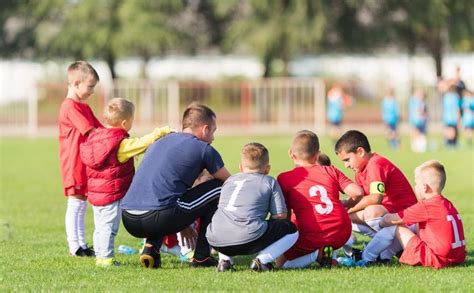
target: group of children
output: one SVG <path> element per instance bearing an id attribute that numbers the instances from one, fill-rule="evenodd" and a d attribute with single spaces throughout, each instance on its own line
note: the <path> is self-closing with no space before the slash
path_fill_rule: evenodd
<path id="1" fill-rule="evenodd" d="M 269 271 L 274 269 L 303 268 L 313 264 L 332 266 L 338 251 L 342 247 L 347 257 L 337 259 L 342 266 L 364 266 L 381 261 L 387 261 L 404 248 L 400 261 L 412 265 L 422 265 L 438 268 L 463 263 L 466 253 L 462 222 L 456 208 L 441 194 L 447 177 L 443 167 L 438 161 L 428 161 L 415 170 L 416 196 L 403 173 L 390 161 L 372 151 L 367 138 L 363 133 L 353 130 L 347 132 L 339 138 L 335 146 L 337 157 L 349 168 L 355 171 L 355 183 L 338 170 L 320 150 L 318 136 L 310 131 L 304 130 L 297 133 L 290 146 L 289 156 L 296 167 L 280 174 L 276 179 L 268 175 L 270 168 L 269 153 L 264 145 L 257 143 L 246 144 L 241 151 L 240 173 L 229 176 L 218 153 L 208 148 L 201 154 L 208 153 L 203 162 L 209 162 L 212 193 L 206 207 L 202 206 L 195 214 L 211 218 L 201 221 L 197 232 L 190 228 L 183 229 L 186 242 L 197 238 L 197 254 L 202 254 L 202 260 L 193 259 L 189 265 L 194 267 L 215 265 L 204 246 L 212 246 L 218 253 L 217 271 L 221 272 L 234 270 L 234 256 L 257 254 L 249 267 L 255 271 Z M 164 200 L 170 201 L 170 197 L 160 199 L 162 207 L 140 209 L 140 197 L 147 174 L 132 184 L 135 172 L 133 156 L 143 153 L 151 144 L 152 158 L 147 160 L 151 167 L 163 148 L 192 139 L 203 142 L 202 149 L 213 142 L 216 125 L 213 111 L 204 106 L 187 108 L 183 117 L 183 129 L 194 129 L 192 120 L 186 120 L 196 109 L 209 111 L 211 119 L 199 119 L 199 134 L 187 133 L 183 136 L 176 135 L 161 144 L 155 141 L 176 131 L 166 127 L 159 128 L 140 138 L 130 138 L 128 133 L 133 123 L 134 105 L 126 99 L 118 98 L 111 99 L 104 110 L 105 127 L 98 121 L 85 101 L 91 95 L 99 78 L 95 70 L 87 62 L 77 61 L 68 68 L 68 93 L 60 109 L 59 130 L 61 171 L 65 194 L 68 198 L 66 217 L 66 231 L 70 254 L 76 256 L 96 256 L 96 265 L 104 267 L 118 265 L 114 258 L 114 243 L 124 207 L 124 225 L 131 235 L 148 238 L 139 260 L 145 268 L 156 268 L 160 266 L 159 250 L 155 243 L 162 244 L 161 235 L 169 237 L 174 246 L 177 242 L 174 229 L 142 226 L 150 223 L 165 224 L 158 221 L 158 216 L 173 218 L 176 212 L 174 207 L 166 217 Z M 94 212 L 94 251 L 86 245 L 84 234 L 84 218 L 87 199 L 92 204 Z M 354 241 L 353 230 L 374 237 L 363 252 L 351 247 Z M 176 207 L 184 217 L 192 217 L 192 205 L 202 200 L 195 195 L 193 201 L 178 199 Z M 154 221 L 140 222 L 135 219 L 154 216 Z M 210 206 L 220 191 L 217 208 Z M 346 200 L 339 200 L 339 192 L 349 196 Z M 158 238 L 154 239 L 147 231 L 155 231 Z M 125 204 L 121 203 L 123 197 L 130 197 Z M 158 188 L 150 177 L 152 189 Z M 188 166 L 190 172 L 200 169 Z M 182 157 L 189 150 L 181 150 Z M 179 159 L 166 157 L 159 160 Z M 128 191 L 131 185 L 136 192 Z M 146 173 L 152 169 L 141 168 Z M 186 221 L 180 229 L 190 224 Z"/>
<path id="2" fill-rule="evenodd" d="M 441 81 L 437 89 L 442 93 L 442 121 L 444 128 L 445 147 L 449 149 L 454 148 L 458 145 L 459 131 L 460 124 L 464 130 L 465 141 L 468 146 L 472 146 L 472 135 L 474 127 L 474 93 L 465 88 L 459 91 L 457 79 Z M 412 128 L 411 141 L 411 149 L 415 152 L 421 153 L 427 151 L 427 136 L 428 112 L 426 100 L 426 94 L 422 89 L 418 88 L 413 93 L 408 102 L 408 119 Z M 382 117 L 388 129 L 388 139 L 389 145 L 396 150 L 400 144 L 397 130 L 400 120 L 400 106 L 391 87 L 382 101 Z"/>

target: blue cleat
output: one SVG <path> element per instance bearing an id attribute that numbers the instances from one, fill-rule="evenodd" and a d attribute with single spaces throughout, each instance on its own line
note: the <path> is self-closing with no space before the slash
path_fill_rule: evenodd
<path id="1" fill-rule="evenodd" d="M 356 266 L 356 262 L 352 259 L 354 258 L 346 257 L 338 257 L 337 260 L 338 264 L 345 267 L 352 267 Z"/>

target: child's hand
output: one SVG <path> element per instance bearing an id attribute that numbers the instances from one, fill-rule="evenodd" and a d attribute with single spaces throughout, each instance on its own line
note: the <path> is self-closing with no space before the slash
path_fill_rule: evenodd
<path id="1" fill-rule="evenodd" d="M 193 250 L 195 249 L 197 239 L 197 235 L 196 231 L 192 228 L 190 227 L 188 227 L 180 231 L 182 239 L 185 245 Z"/>

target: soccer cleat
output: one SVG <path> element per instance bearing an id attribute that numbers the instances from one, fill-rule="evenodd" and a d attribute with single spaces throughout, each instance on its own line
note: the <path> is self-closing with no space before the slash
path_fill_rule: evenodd
<path id="1" fill-rule="evenodd" d="M 228 260 L 220 260 L 217 267 L 217 272 L 235 271 L 235 269 L 231 262 Z"/>
<path id="2" fill-rule="evenodd" d="M 356 267 L 366 267 L 370 266 L 374 264 L 374 262 L 368 261 L 362 259 L 358 261 L 355 264 Z"/>
<path id="3" fill-rule="evenodd" d="M 113 258 L 97 258 L 96 261 L 96 266 L 103 267 L 116 267 L 121 265 L 120 262 L 117 261 Z"/>
<path id="4" fill-rule="evenodd" d="M 73 256 L 82 257 L 94 257 L 95 255 L 95 254 L 94 250 L 88 247 L 85 249 L 79 247 L 74 254 L 70 254 Z"/>
<path id="5" fill-rule="evenodd" d="M 161 257 L 160 252 L 155 249 L 152 244 L 147 243 L 144 247 L 142 253 L 140 257 L 140 262 L 143 268 L 157 268 L 161 267 Z"/>
<path id="6" fill-rule="evenodd" d="M 272 263 L 263 264 L 258 258 L 254 258 L 256 259 L 253 259 L 251 265 L 250 264 L 250 269 L 257 272 L 262 272 L 273 271 L 274 269 Z"/>
<path id="7" fill-rule="evenodd" d="M 333 249 L 331 246 L 325 246 L 327 247 L 323 247 L 320 251 L 321 255 L 321 258 L 319 262 L 320 266 L 326 268 L 331 268 L 332 264 L 332 258 L 334 250 Z"/>
<path id="8" fill-rule="evenodd" d="M 92 249 L 94 248 L 86 247 L 86 249 L 83 249 L 83 251 L 85 255 L 85 256 L 90 257 L 95 257 L 95 251 Z"/>
<path id="9" fill-rule="evenodd" d="M 201 260 L 194 258 L 191 259 L 189 263 L 189 266 L 192 268 L 197 268 L 204 267 L 202 268 L 209 267 L 214 267 L 217 265 L 217 261 L 212 257 L 210 256 Z"/>
<path id="10" fill-rule="evenodd" d="M 355 266 L 355 262 L 352 258 L 348 257 L 338 257 L 337 260 L 338 264 L 345 267 L 353 267 Z"/>
<path id="11" fill-rule="evenodd" d="M 381 265 L 390 265 L 391 263 L 391 259 L 381 259 L 379 255 L 379 258 L 378 256 L 374 263 Z"/>
<path id="12" fill-rule="evenodd" d="M 355 248 L 353 248 L 349 251 L 344 249 L 343 251 L 345 256 L 348 258 L 351 258 L 356 262 L 362 259 L 362 250 Z"/>

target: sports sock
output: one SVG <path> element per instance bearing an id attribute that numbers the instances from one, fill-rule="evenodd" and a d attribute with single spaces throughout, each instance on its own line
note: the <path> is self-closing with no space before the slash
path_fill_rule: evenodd
<path id="1" fill-rule="evenodd" d="M 351 248 L 355 243 L 357 241 L 356 237 L 352 232 L 349 238 L 345 244 L 344 243 L 344 248 L 349 249 L 347 248 Z"/>
<path id="2" fill-rule="evenodd" d="M 381 229 L 379 225 L 379 224 L 382 219 L 382 217 L 378 217 L 374 218 L 366 220 L 364 221 L 366 222 L 368 226 L 370 226 L 373 230 L 378 231 Z"/>
<path id="3" fill-rule="evenodd" d="M 296 243 L 299 234 L 296 232 L 294 233 L 285 235 L 285 236 L 278 240 L 261 251 L 259 253 L 256 257 L 264 264 L 272 262 L 277 257 L 281 255 Z"/>
<path id="4" fill-rule="evenodd" d="M 358 232 L 368 236 L 370 237 L 374 237 L 376 233 L 376 231 L 375 231 L 366 225 L 362 224 L 360 224 L 352 223 L 352 231 Z"/>
<path id="5" fill-rule="evenodd" d="M 392 226 L 381 229 L 368 244 L 364 250 L 362 254 L 362 259 L 368 261 L 375 261 L 382 251 L 386 250 L 392 243 L 394 241 L 395 237 L 396 226 Z"/>
<path id="6" fill-rule="evenodd" d="M 286 269 L 297 268 L 304 268 L 316 262 L 318 256 L 319 250 L 316 250 L 316 251 L 292 260 L 288 260 L 283 264 L 282 268 Z"/>
<path id="7" fill-rule="evenodd" d="M 80 204 L 81 200 L 74 198 L 69 197 L 67 203 L 67 208 L 65 218 L 66 233 L 70 254 L 74 255 L 77 250 L 78 250 L 80 246 L 78 240 L 78 236 L 77 229 L 78 231 L 77 222 L 78 212 L 80 208 Z"/>
<path id="8" fill-rule="evenodd" d="M 386 249 L 380 253 L 380 259 L 385 260 L 391 260 L 393 256 L 395 256 L 401 249 L 402 251 L 402 247 L 400 243 L 397 239 L 394 239 L 394 240 L 390 246 Z"/>
<path id="9" fill-rule="evenodd" d="M 228 256 L 223 254 L 219 252 L 218 254 L 219 260 L 219 261 L 222 260 L 226 260 L 230 262 L 232 264 L 234 264 L 234 260 L 233 257 Z"/>
<path id="10" fill-rule="evenodd" d="M 87 201 L 83 200 L 80 200 L 80 203 L 77 215 L 77 236 L 79 245 L 84 249 L 87 249 L 87 245 L 85 241 L 85 214 L 87 206 Z"/>

